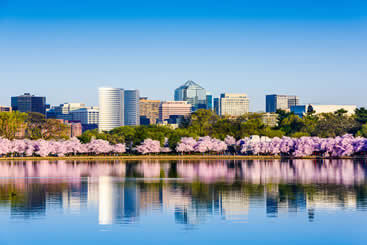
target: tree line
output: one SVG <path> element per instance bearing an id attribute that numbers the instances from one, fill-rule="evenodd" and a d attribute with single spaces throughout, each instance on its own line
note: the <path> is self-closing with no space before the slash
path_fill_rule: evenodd
<path id="1" fill-rule="evenodd" d="M 291 112 L 287 112 L 278 110 L 277 126 L 273 127 L 267 126 L 262 119 L 262 113 L 253 113 L 234 118 L 223 116 L 219 116 L 211 110 L 207 110 L 201 109 L 193 113 L 182 121 L 178 128 L 174 129 L 168 126 L 156 125 L 132 126 L 124 126 L 116 128 L 108 132 L 98 132 L 97 129 L 84 132 L 79 138 L 83 143 L 89 142 L 93 139 L 101 139 L 106 140 L 113 144 L 124 143 L 129 147 L 136 146 L 148 138 L 160 141 L 162 146 L 167 140 L 170 147 L 174 148 L 182 137 L 191 137 L 196 138 L 206 136 L 223 140 L 228 135 L 233 137 L 238 140 L 253 135 L 266 136 L 271 138 L 286 136 L 298 138 L 304 136 L 317 136 L 323 138 L 341 136 L 347 134 L 351 134 L 355 136 L 367 137 L 367 109 L 363 108 L 356 109 L 354 116 L 348 116 L 345 110 L 339 110 L 333 113 L 326 113 L 317 115 L 313 112 L 309 112 L 302 118 Z M 22 113 L 18 111 L 12 112 L 0 112 L 0 137 L 9 139 L 20 138 L 26 138 L 34 140 L 39 139 L 43 139 L 47 140 L 54 139 L 68 139 L 68 127 L 58 120 L 52 119 L 46 119 L 44 115 L 39 113 Z"/>
<path id="2" fill-rule="evenodd" d="M 168 126 L 157 125 L 127 126 L 118 127 L 108 132 L 98 132 L 98 130 L 92 130 L 84 132 L 79 138 L 84 143 L 89 142 L 93 139 L 101 139 L 106 140 L 113 144 L 120 143 L 125 143 L 129 147 L 135 146 L 147 139 L 159 140 L 163 146 L 166 142 L 171 148 L 175 148 L 178 142 L 184 137 L 191 137 L 196 138 L 205 136 L 209 136 L 213 138 L 224 140 L 226 136 L 231 136 L 238 140 L 253 135 L 266 136 L 271 138 L 287 136 L 298 138 L 304 136 L 315 136 L 323 138 L 342 136 L 346 134 L 350 134 L 357 136 L 367 137 L 367 109 L 363 108 L 356 109 L 354 116 L 348 116 L 346 110 L 339 110 L 333 113 L 326 113 L 317 115 L 313 112 L 309 112 L 302 118 L 291 112 L 278 110 L 277 126 L 273 127 L 267 126 L 262 119 L 263 113 L 253 113 L 234 118 L 223 116 L 219 116 L 211 110 L 201 109 L 193 113 L 182 121 L 178 128 L 174 129 Z"/>

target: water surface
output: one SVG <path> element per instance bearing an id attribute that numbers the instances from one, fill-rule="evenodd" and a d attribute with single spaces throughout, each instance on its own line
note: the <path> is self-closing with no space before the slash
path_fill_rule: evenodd
<path id="1" fill-rule="evenodd" d="M 283 161 L 279 160 L 221 161 L 143 161 L 129 162 L 111 161 L 107 162 L 47 161 L 26 161 L 0 162 L 0 244 L 122 244 L 127 241 L 133 244 L 288 244 L 367 244 L 365 232 L 367 225 L 367 166 L 364 161 L 342 160 L 303 160 Z"/>

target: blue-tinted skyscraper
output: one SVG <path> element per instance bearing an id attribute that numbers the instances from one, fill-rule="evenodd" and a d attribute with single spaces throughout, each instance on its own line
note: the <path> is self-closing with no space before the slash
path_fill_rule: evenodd
<path id="1" fill-rule="evenodd" d="M 214 98 L 214 112 L 218 115 L 220 115 L 220 103 L 218 102 L 220 102 L 219 98 Z"/>
<path id="2" fill-rule="evenodd" d="M 140 103 L 139 101 L 140 97 L 139 90 L 125 90 L 124 95 L 124 125 L 129 126 L 133 126 L 140 125 Z"/>
<path id="3" fill-rule="evenodd" d="M 213 98 L 212 94 L 211 94 L 207 92 L 206 99 L 207 103 L 206 101 L 206 109 L 211 110 L 213 110 Z"/>
<path id="4" fill-rule="evenodd" d="M 186 101 L 190 104 L 192 105 L 192 110 L 195 111 L 199 109 L 206 109 L 207 107 L 207 98 L 206 94 L 207 94 L 205 89 L 196 83 L 190 80 L 183 85 L 176 89 L 175 92 L 174 97 L 175 101 Z"/>
<path id="5" fill-rule="evenodd" d="M 37 96 L 29 94 L 30 93 L 26 93 L 23 95 L 12 97 L 11 98 L 11 105 L 13 110 L 23 112 L 36 112 L 44 114 L 46 113 L 46 97 Z"/>

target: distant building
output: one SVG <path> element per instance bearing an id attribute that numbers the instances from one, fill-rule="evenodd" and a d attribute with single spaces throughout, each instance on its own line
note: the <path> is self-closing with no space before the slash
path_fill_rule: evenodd
<path id="1" fill-rule="evenodd" d="M 209 110 L 213 110 L 213 98 L 212 94 L 211 94 L 207 92 L 206 97 L 206 109 Z"/>
<path id="2" fill-rule="evenodd" d="M 186 116 L 190 115 L 192 107 L 187 101 L 166 101 L 168 102 L 163 102 L 160 104 L 159 111 L 159 121 L 162 123 L 166 120 L 170 118 L 171 115 L 180 116 L 178 115 Z"/>
<path id="3" fill-rule="evenodd" d="M 139 90 L 125 90 L 124 95 L 124 125 L 129 126 L 133 126 L 140 125 L 140 105 L 139 98 L 140 100 Z"/>
<path id="4" fill-rule="evenodd" d="M 113 129 L 124 125 L 124 90 L 120 88 L 108 88 L 102 87 L 104 88 L 99 88 L 99 122 L 98 126 L 100 131 L 109 131 Z"/>
<path id="5" fill-rule="evenodd" d="M 271 113 L 273 113 L 277 111 L 278 109 L 283 110 L 289 111 L 292 106 L 295 106 L 299 104 L 299 99 L 297 96 L 283 95 L 279 95 L 274 94 L 270 95 L 266 95 L 266 112 Z"/>
<path id="6" fill-rule="evenodd" d="M 240 116 L 249 113 L 249 99 L 246 94 L 238 94 L 223 93 L 220 97 L 220 115 L 236 116 Z"/>
<path id="7" fill-rule="evenodd" d="M 83 132 L 87 130 L 90 130 L 98 128 L 99 118 L 99 108 L 97 107 L 90 107 L 86 108 L 81 108 L 77 110 L 74 110 L 71 112 L 73 121 L 80 121 L 82 125 L 82 128 Z"/>
<path id="8" fill-rule="evenodd" d="M 290 111 L 302 118 L 307 112 L 314 112 L 315 115 L 323 113 L 333 113 L 339 110 L 343 109 L 347 111 L 346 115 L 350 116 L 354 114 L 357 107 L 356 105 L 319 105 L 310 104 L 306 105 L 302 105 L 292 106 Z"/>
<path id="9" fill-rule="evenodd" d="M 86 105 L 82 103 L 63 103 L 58 106 L 54 106 L 53 108 L 53 112 L 51 109 L 46 111 L 48 112 L 45 114 L 51 116 L 55 115 L 55 118 L 58 119 L 69 120 L 73 120 L 73 117 L 72 112 L 76 110 L 78 110 L 82 108 L 86 108 Z"/>
<path id="10" fill-rule="evenodd" d="M 68 126 L 68 135 L 70 138 L 77 137 L 82 135 L 82 123 L 81 125 L 80 121 L 72 121 L 60 119 L 56 119 L 59 121 Z"/>
<path id="11" fill-rule="evenodd" d="M 262 115 L 262 120 L 265 125 L 270 127 L 274 127 L 278 125 L 278 114 L 274 113 L 265 113 L 263 114 Z"/>
<path id="12" fill-rule="evenodd" d="M 27 112 L 36 112 L 41 113 L 45 115 L 46 111 L 46 97 L 36 96 L 29 93 L 26 93 L 23 95 L 11 97 L 11 106 L 14 111 Z"/>
<path id="13" fill-rule="evenodd" d="M 175 90 L 174 96 L 174 100 L 177 101 L 185 101 L 192 105 L 192 110 L 195 111 L 199 109 L 206 109 L 207 107 L 207 101 L 206 90 L 202 87 L 196 83 L 190 80 Z"/>
<path id="14" fill-rule="evenodd" d="M 220 99 L 218 98 L 214 98 L 213 103 L 214 103 L 213 106 L 214 112 L 218 115 L 220 115 Z"/>
<path id="15" fill-rule="evenodd" d="M 146 98 L 140 98 L 140 121 L 142 125 L 155 124 L 156 124 L 158 119 L 159 119 L 159 111 L 160 101 L 158 100 L 149 100 Z"/>
<path id="16" fill-rule="evenodd" d="M 0 112 L 11 112 L 12 111 L 12 107 L 8 106 L 0 106 Z"/>

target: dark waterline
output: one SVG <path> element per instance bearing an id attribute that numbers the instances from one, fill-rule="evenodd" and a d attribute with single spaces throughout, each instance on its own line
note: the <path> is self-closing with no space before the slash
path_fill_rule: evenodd
<path id="1" fill-rule="evenodd" d="M 175 161 L 97 162 L 79 163 L 75 161 L 60 161 L 56 162 L 42 161 L 0 162 L 0 244 L 120 244 L 127 242 L 138 244 L 159 244 L 163 242 L 171 244 L 242 244 L 246 242 L 250 244 L 280 244 L 293 242 L 297 244 L 365 244 L 367 240 L 364 234 L 367 223 L 367 164 L 362 160 L 296 160 L 290 161 L 270 160 L 233 161 L 219 160 L 221 161 Z"/>

